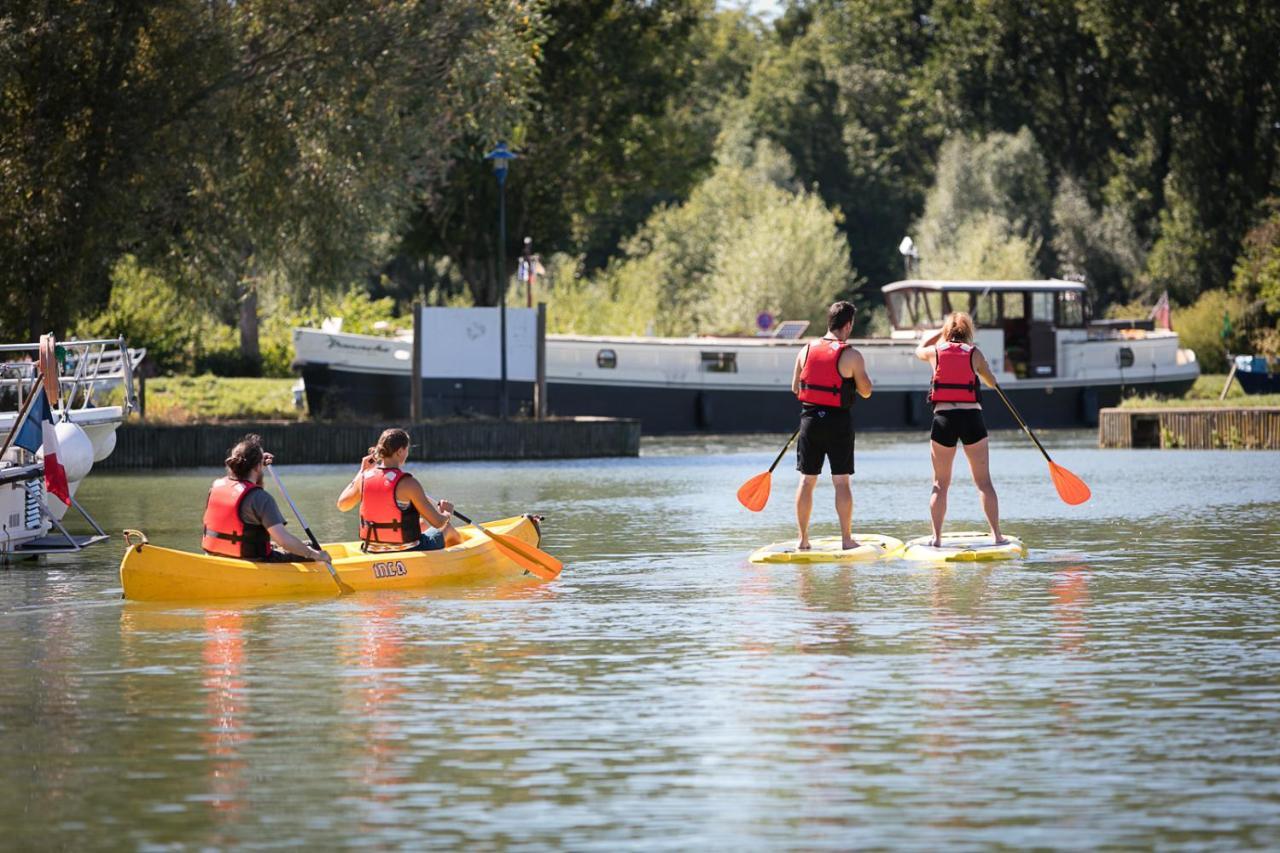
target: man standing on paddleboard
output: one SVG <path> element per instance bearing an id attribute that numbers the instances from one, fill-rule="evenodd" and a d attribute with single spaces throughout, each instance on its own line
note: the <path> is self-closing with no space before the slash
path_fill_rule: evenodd
<path id="1" fill-rule="evenodd" d="M 797 356 L 793 373 L 792 390 L 802 404 L 797 446 L 797 469 L 802 475 L 796 497 L 796 513 L 799 536 L 798 549 L 809 550 L 808 530 L 815 486 L 826 458 L 835 488 L 835 505 L 840 524 L 843 550 L 857 547 L 851 533 L 853 506 L 850 478 L 854 471 L 854 427 L 851 409 L 855 393 L 864 398 L 871 396 L 873 383 L 867 374 L 863 356 L 847 342 L 852 330 L 857 308 L 846 300 L 831 304 L 828 313 L 828 331 L 825 336 L 806 345 Z"/>

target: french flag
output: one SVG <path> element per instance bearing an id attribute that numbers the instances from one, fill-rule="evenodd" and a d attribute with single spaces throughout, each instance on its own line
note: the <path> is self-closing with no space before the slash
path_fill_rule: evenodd
<path id="1" fill-rule="evenodd" d="M 36 392 L 36 398 L 31 402 L 26 419 L 20 427 L 13 443 L 33 453 L 43 446 L 44 450 L 43 460 L 46 492 L 57 497 L 66 505 L 70 505 L 70 493 L 65 470 L 58 459 L 59 447 L 51 409 L 42 384 Z"/>

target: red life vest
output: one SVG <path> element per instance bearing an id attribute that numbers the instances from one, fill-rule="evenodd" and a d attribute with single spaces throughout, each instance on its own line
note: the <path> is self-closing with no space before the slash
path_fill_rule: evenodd
<path id="1" fill-rule="evenodd" d="M 847 343 L 825 337 L 808 344 L 800 375 L 800 390 L 797 397 L 802 403 L 835 408 L 849 408 L 853 402 L 854 382 L 840 374 L 838 367 L 841 355 L 849 347 Z"/>
<path id="2" fill-rule="evenodd" d="M 401 480 L 412 479 L 411 475 L 397 468 L 393 469 L 375 467 L 367 470 L 363 474 L 360 510 L 361 539 L 366 543 L 397 544 L 418 543 L 421 533 L 419 512 L 411 503 L 408 509 L 401 510 L 395 499 L 396 488 Z"/>
<path id="3" fill-rule="evenodd" d="M 972 359 L 975 348 L 972 344 L 949 341 L 936 346 L 936 360 L 929 398 L 929 402 L 970 403 L 979 402 L 979 380 L 972 364 Z"/>
<path id="4" fill-rule="evenodd" d="M 210 490 L 203 519 L 203 534 L 201 544 L 203 550 L 211 554 L 248 559 L 266 559 L 271 553 L 270 539 L 266 528 L 261 525 L 247 524 L 240 518 L 240 508 L 247 496 L 260 487 L 256 484 L 224 476 L 214 481 Z"/>

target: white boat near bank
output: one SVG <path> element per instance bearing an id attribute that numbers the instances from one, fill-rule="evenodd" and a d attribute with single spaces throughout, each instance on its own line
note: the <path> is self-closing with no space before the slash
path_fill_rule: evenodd
<path id="1" fill-rule="evenodd" d="M 1033 426 L 1096 426 L 1098 410 L 1134 393 L 1184 394 L 1200 373 L 1194 353 L 1181 347 L 1177 333 L 1144 322 L 1094 322 L 1088 317 L 1086 285 L 1067 281 L 951 281 L 907 280 L 883 287 L 892 327 L 890 336 L 855 340 L 876 387 L 871 398 L 854 403 L 859 429 L 917 429 L 927 425 L 929 368 L 913 356 L 922 334 L 937 328 L 950 310 L 968 310 L 978 324 L 977 345 L 986 353 L 1002 386 Z M 778 431 L 793 427 L 798 407 L 789 389 L 795 357 L 805 341 L 763 337 L 693 337 L 677 338 L 547 335 L 545 345 L 547 401 L 550 415 L 594 415 L 639 418 L 646 433 Z M 382 338 L 296 328 L 294 335 L 297 369 L 302 373 L 311 412 L 363 414 L 390 418 L 408 417 L 412 337 Z M 432 375 L 430 364 L 423 363 L 423 397 L 431 402 L 427 415 L 493 414 L 494 380 L 459 376 L 458 364 L 449 365 L 447 377 Z M 510 382 L 513 409 L 532 399 L 532 382 Z M 989 424 L 995 428 L 1015 425 L 1002 406 L 987 406 Z"/>

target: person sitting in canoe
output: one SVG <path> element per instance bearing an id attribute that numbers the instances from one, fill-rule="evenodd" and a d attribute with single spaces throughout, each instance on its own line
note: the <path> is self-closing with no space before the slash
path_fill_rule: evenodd
<path id="1" fill-rule="evenodd" d="M 915 350 L 916 357 L 931 364 L 934 371 L 928 400 L 935 408 L 931 431 L 931 454 L 934 476 L 930 500 L 930 510 L 934 547 L 941 547 L 943 525 L 947 509 L 947 499 L 957 442 L 962 443 L 995 545 L 1006 543 L 1000 532 L 998 500 L 990 475 L 988 437 L 980 402 L 979 379 L 992 387 L 996 387 L 996 380 L 984 356 L 974 344 L 974 322 L 968 313 L 954 312 L 946 317 L 941 330 L 926 337 Z"/>
<path id="2" fill-rule="evenodd" d="M 793 368 L 792 390 L 802 405 L 797 445 L 797 469 L 801 475 L 795 501 L 798 535 L 797 550 L 810 550 L 808 531 L 815 488 L 825 460 L 829 461 L 830 474 L 835 488 L 835 504 L 842 537 L 842 549 L 857 548 L 851 532 L 853 505 L 850 478 L 854 471 L 854 452 L 855 440 L 852 407 L 855 394 L 867 399 L 872 394 L 873 384 L 867 373 L 863 356 L 848 343 L 856 313 L 855 305 L 840 300 L 828 308 L 828 332 L 824 337 L 808 344 L 798 354 Z"/>
<path id="3" fill-rule="evenodd" d="M 326 551 L 313 549 L 286 530 L 284 517 L 271 495 L 262 488 L 264 465 L 273 464 L 273 456 L 262 449 L 260 436 L 249 435 L 231 448 L 225 461 L 226 475 L 214 481 L 209 492 L 203 519 L 202 549 L 209 554 L 266 562 L 331 561 Z"/>
<path id="4" fill-rule="evenodd" d="M 339 496 L 336 507 L 344 512 L 360 506 L 360 535 L 366 552 L 381 552 L 443 549 L 460 543 L 463 537 L 452 525 L 453 506 L 447 499 L 436 502 L 427 496 L 419 482 L 410 474 L 402 470 L 410 449 L 409 436 L 404 430 L 392 428 L 383 432 L 376 445 L 362 461 L 360 470 Z"/>

